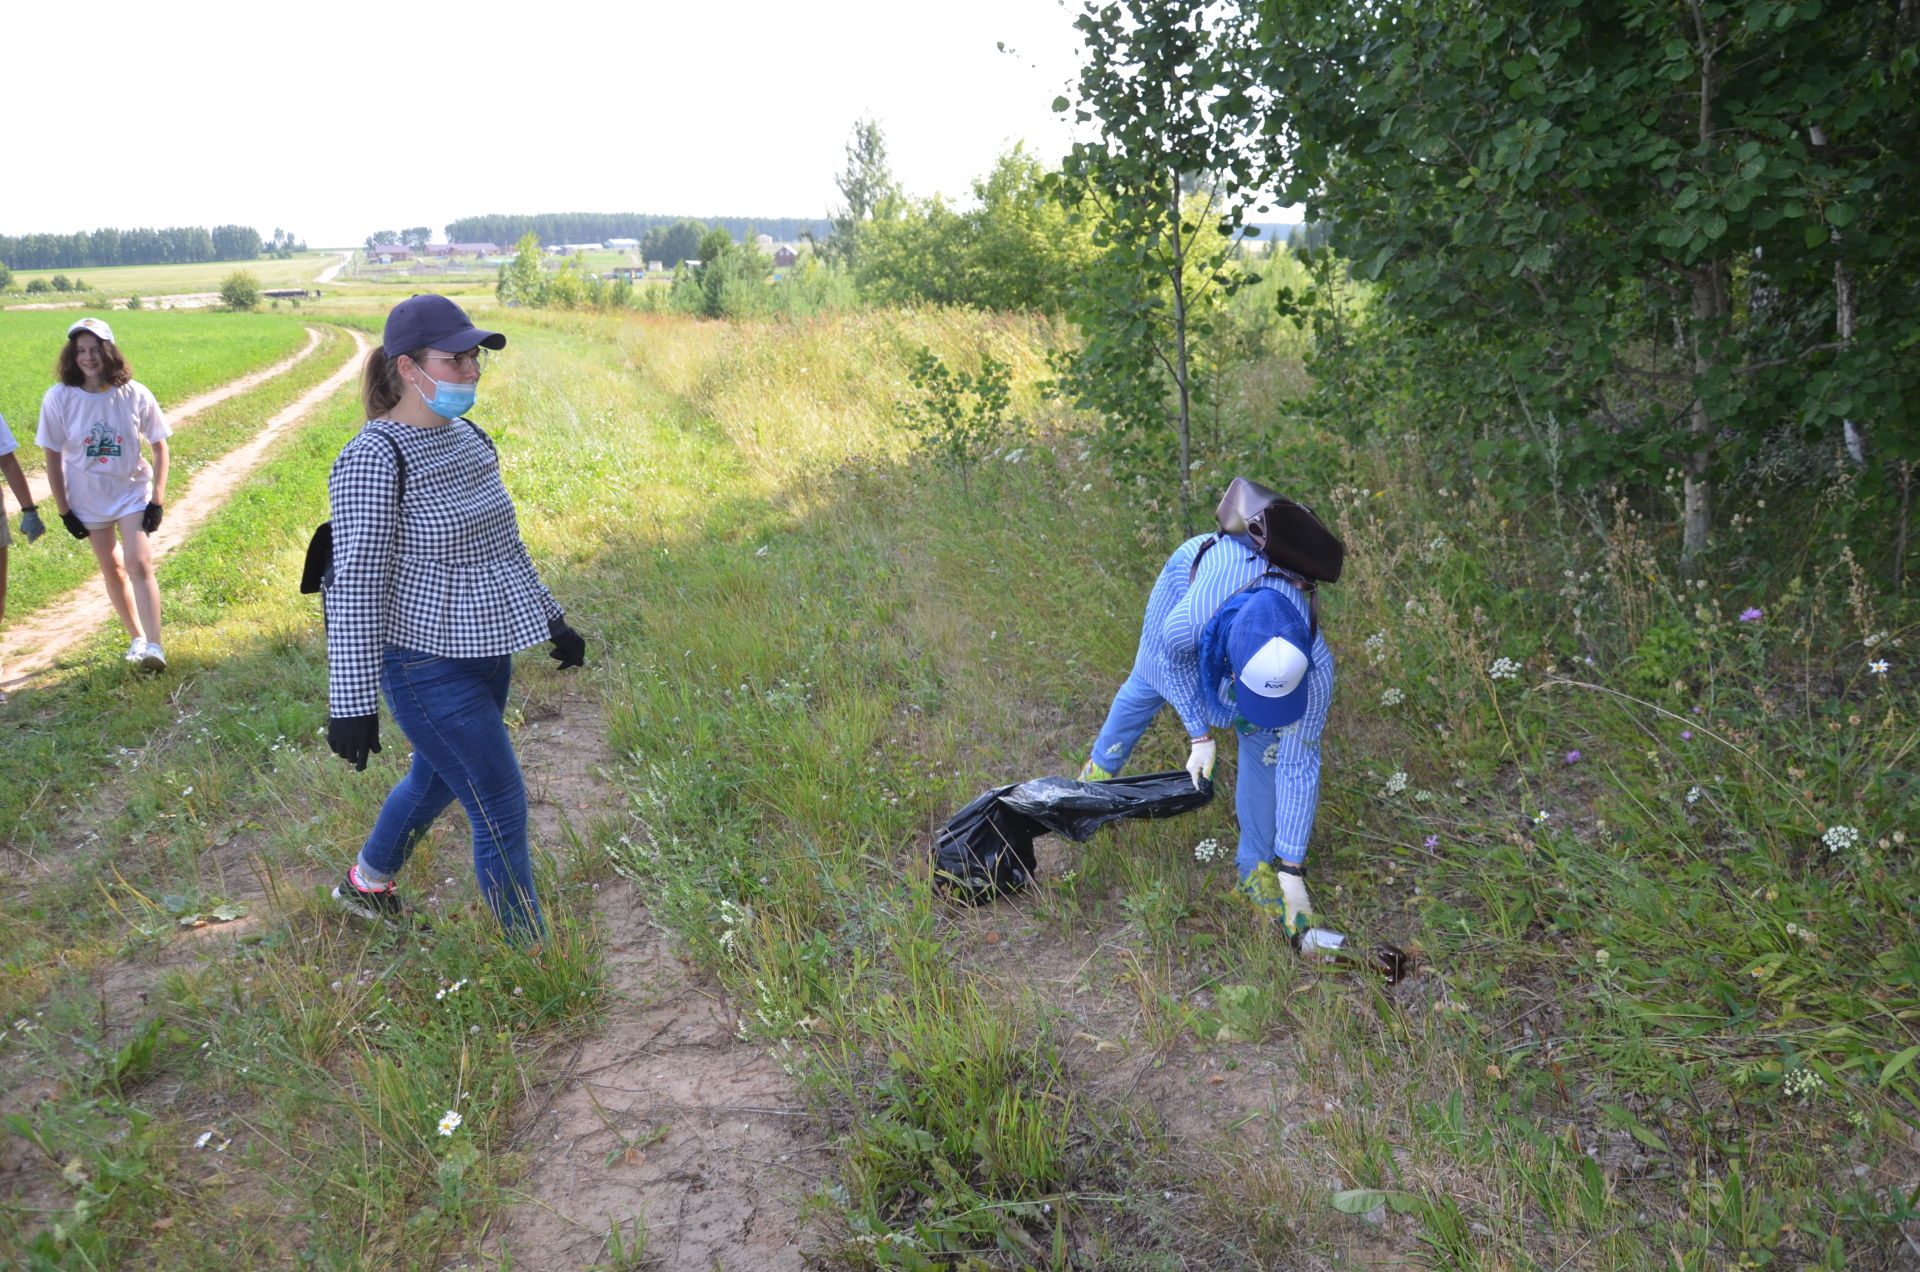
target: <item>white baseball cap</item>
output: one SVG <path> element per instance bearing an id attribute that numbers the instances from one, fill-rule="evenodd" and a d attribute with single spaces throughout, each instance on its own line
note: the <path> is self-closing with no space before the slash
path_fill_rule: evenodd
<path id="1" fill-rule="evenodd" d="M 78 333 L 84 331 L 89 332 L 104 342 L 113 342 L 114 338 L 111 328 L 104 319 L 88 316 L 75 321 L 67 330 L 67 338 L 71 339 Z"/>

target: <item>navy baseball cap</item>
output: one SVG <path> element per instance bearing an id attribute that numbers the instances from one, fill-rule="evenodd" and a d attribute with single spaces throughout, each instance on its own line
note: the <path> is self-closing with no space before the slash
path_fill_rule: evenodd
<path id="1" fill-rule="evenodd" d="M 461 308 L 447 297 L 435 294 L 414 295 L 394 306 L 387 316 L 383 334 L 383 350 L 388 359 L 422 348 L 434 348 L 453 354 L 465 352 L 479 345 L 495 351 L 504 348 L 507 339 L 503 334 L 476 328 Z"/>
<path id="2" fill-rule="evenodd" d="M 1308 695 L 1305 684 L 1312 665 L 1310 632 L 1297 607 L 1276 589 L 1263 588 L 1253 591 L 1235 613 L 1226 636 L 1226 651 L 1233 674 L 1234 704 L 1237 713 L 1258 729 L 1277 729 L 1297 722 L 1305 713 Z"/>

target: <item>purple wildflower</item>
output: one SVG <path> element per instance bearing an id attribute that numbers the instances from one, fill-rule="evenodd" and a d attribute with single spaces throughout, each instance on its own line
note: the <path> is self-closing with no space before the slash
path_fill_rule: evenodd
<path id="1" fill-rule="evenodd" d="M 1582 758 L 1582 752 L 1577 749 L 1566 751 L 1565 758 L 1565 763 L 1571 765 L 1579 762 Z"/>
<path id="2" fill-rule="evenodd" d="M 1439 837 L 1436 835 L 1429 835 L 1424 842 L 1424 846 L 1428 849 L 1433 849 L 1437 847 L 1439 842 Z"/>
<path id="3" fill-rule="evenodd" d="M 1681 740 L 1686 741 L 1690 741 L 1694 733 L 1689 729 L 1683 729 L 1679 735 Z"/>
<path id="4" fill-rule="evenodd" d="M 1743 623 L 1759 621 L 1763 618 L 1763 610 L 1757 607 L 1749 607 L 1740 613 L 1737 620 Z"/>

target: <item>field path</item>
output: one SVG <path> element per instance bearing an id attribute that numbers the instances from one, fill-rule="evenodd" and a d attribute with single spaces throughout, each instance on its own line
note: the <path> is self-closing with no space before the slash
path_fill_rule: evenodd
<path id="1" fill-rule="evenodd" d="M 176 426 L 217 404 L 283 374 L 308 357 L 319 347 L 321 336 L 319 329 L 309 326 L 304 328 L 307 336 L 307 344 L 284 360 L 193 397 L 164 412 L 170 426 Z"/>
<path id="2" fill-rule="evenodd" d="M 317 284 L 325 283 L 333 281 L 342 269 L 351 259 L 352 251 L 343 251 L 338 253 L 339 259 L 321 270 L 315 277 L 313 281 Z"/>
<path id="3" fill-rule="evenodd" d="M 225 503 L 230 494 L 258 468 L 268 447 L 356 375 L 369 343 L 358 330 L 347 329 L 355 348 L 338 370 L 267 421 L 252 439 L 198 470 L 184 490 L 169 498 L 167 519 L 152 537 L 153 554 L 157 562 Z M 0 687 L 13 690 L 50 668 L 59 656 L 88 638 L 94 629 L 113 618 L 104 590 L 97 579 L 78 586 L 23 621 L 8 626 L 4 658 L 6 678 Z M 293 358 L 185 402 L 171 418 L 184 419 L 290 368 L 318 346 L 320 332 L 309 327 L 310 345 Z M 56 521 L 50 532 L 65 533 Z"/>

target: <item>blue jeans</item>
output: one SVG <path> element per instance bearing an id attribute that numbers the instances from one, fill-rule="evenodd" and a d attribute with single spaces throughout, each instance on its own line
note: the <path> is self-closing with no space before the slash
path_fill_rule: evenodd
<path id="1" fill-rule="evenodd" d="M 503 717 L 511 675 L 510 656 L 457 658 L 429 655 L 388 644 L 383 651 L 381 682 L 392 716 L 414 748 L 410 770 L 390 793 L 360 854 L 361 871 L 376 881 L 393 877 L 405 864 L 414 846 L 448 804 L 458 798 L 472 827 L 474 867 L 481 893 L 511 939 L 536 939 L 542 931 L 542 918 L 534 889 L 527 836 L 527 804 L 524 782 Z"/>
<path id="2" fill-rule="evenodd" d="M 1271 730 L 1240 731 L 1235 792 L 1236 815 L 1241 830 L 1235 859 L 1239 877 L 1244 879 L 1257 865 L 1292 855 L 1277 850 L 1277 806 L 1280 782 L 1290 777 L 1277 772 L 1268 752 L 1278 738 Z M 1090 761 L 1109 773 L 1118 776 L 1134 748 L 1166 700 L 1137 672 L 1131 673 L 1116 694 L 1092 750 Z M 1304 861 L 1304 852 L 1300 860 L 1286 863 L 1297 866 Z"/>

